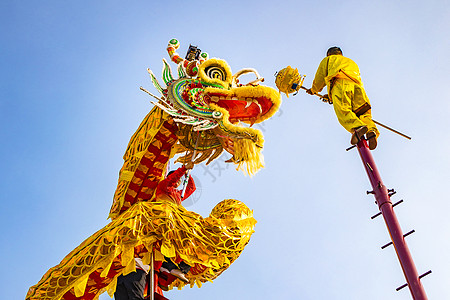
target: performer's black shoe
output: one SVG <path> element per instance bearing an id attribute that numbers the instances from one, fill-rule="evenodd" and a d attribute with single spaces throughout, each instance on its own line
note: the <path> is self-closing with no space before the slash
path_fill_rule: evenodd
<path id="1" fill-rule="evenodd" d="M 352 145 L 356 145 L 361 139 L 368 130 L 367 126 L 361 126 L 355 129 L 353 134 L 351 138 L 351 143 Z"/>

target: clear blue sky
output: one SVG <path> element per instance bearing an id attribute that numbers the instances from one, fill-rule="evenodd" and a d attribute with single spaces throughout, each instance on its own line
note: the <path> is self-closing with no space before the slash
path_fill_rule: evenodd
<path id="1" fill-rule="evenodd" d="M 0 156 L 2 160 L 0 187 L 0 223 L 3 233 L 0 247 L 2 299 L 24 299 L 28 288 L 38 282 L 42 275 L 85 239 L 105 224 L 128 140 L 151 107 L 150 100 L 138 87 L 143 86 L 154 92 L 146 71 L 149 66 L 159 77 L 163 58 L 168 58 L 165 48 L 171 38 L 179 39 L 182 53 L 193 43 L 212 56 L 226 59 L 234 72 L 245 67 L 256 68 L 270 86 L 274 86 L 274 72 L 288 65 L 296 67 L 306 76 L 305 85 L 310 86 L 317 67 L 328 47 L 337 45 L 359 65 L 366 90 L 372 103 L 374 118 L 412 136 L 409 141 L 382 129 L 378 147 L 373 153 L 385 185 L 398 191 L 393 199 L 406 201 L 395 210 L 404 231 L 417 230 L 407 241 L 420 274 L 433 269 L 433 274 L 421 280 L 430 299 L 450 299 L 449 179 L 450 159 L 449 119 L 450 107 L 448 92 L 450 61 L 450 5 L 447 1 L 171 1 L 6 1 L 1 2 Z M 212 284 L 166 293 L 170 299 L 338 299 L 347 300 L 412 299 L 408 290 L 394 291 L 405 281 L 393 248 L 379 249 L 390 240 L 382 219 L 371 221 L 370 216 L 377 212 L 373 197 L 365 195 L 370 186 L 357 152 L 346 152 L 351 137 L 337 122 L 331 107 L 301 92 L 297 96 L 283 99 L 281 111 L 264 124 L 266 168 L 251 179 L 220 162 L 209 167 L 197 166 L 193 173 L 202 188 L 198 201 L 187 208 L 206 216 L 215 204 L 226 198 L 237 198 L 253 209 L 258 223 L 250 243 L 238 260 Z M 105 293 L 100 300 L 110 299 Z"/>

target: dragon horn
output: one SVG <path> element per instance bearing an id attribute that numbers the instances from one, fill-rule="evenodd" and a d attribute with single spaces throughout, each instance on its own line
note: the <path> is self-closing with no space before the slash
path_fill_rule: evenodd
<path id="1" fill-rule="evenodd" d="M 172 73 L 172 71 L 170 67 L 165 59 L 163 59 L 164 66 L 163 69 L 162 74 L 163 80 L 167 86 L 171 81 L 175 80 L 174 79 Z"/>
<path id="2" fill-rule="evenodd" d="M 155 88 L 159 91 L 162 96 L 163 94 L 163 90 L 164 90 L 159 83 L 156 77 L 153 73 L 149 68 L 147 68 L 147 72 L 148 72 L 151 78 L 151 80 Z"/>

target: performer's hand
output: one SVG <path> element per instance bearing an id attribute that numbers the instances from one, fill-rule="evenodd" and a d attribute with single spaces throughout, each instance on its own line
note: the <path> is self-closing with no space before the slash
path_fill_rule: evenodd
<path id="1" fill-rule="evenodd" d="M 190 161 L 185 164 L 185 168 L 188 170 L 193 169 L 194 165 L 195 164 L 191 161 Z"/>
<path id="2" fill-rule="evenodd" d="M 322 99 L 323 102 L 328 102 L 329 104 L 333 104 L 333 102 L 330 98 L 328 94 L 325 94 Z"/>
<path id="3" fill-rule="evenodd" d="M 312 89 L 307 89 L 306 92 L 307 94 L 314 95 L 314 93 L 310 90 Z"/>

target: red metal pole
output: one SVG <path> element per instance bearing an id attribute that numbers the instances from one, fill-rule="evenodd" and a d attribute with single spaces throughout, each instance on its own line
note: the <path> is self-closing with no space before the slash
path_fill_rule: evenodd
<path id="1" fill-rule="evenodd" d="M 373 189 L 373 193 L 377 204 L 382 214 L 389 232 L 409 288 L 414 300 L 424 300 L 428 299 L 422 285 L 416 268 L 410 252 L 408 248 L 403 234 L 401 228 L 394 211 L 387 188 L 384 186 L 374 161 L 372 154 L 368 148 L 366 140 L 361 140 L 357 146 L 358 150 Z"/>

